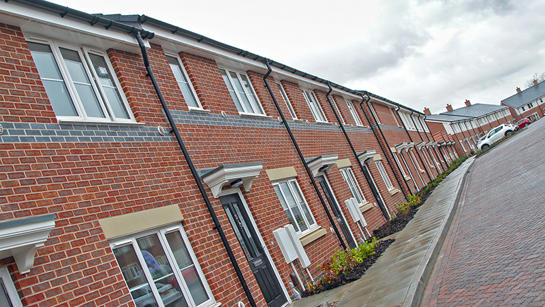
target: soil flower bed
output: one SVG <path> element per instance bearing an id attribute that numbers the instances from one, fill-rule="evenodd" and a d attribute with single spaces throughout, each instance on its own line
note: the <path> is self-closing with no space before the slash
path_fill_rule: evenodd
<path id="1" fill-rule="evenodd" d="M 380 256 L 394 240 L 391 239 L 378 242 L 373 237 L 373 241 L 361 244 L 356 248 L 352 250 L 340 251 L 336 251 L 329 261 L 318 267 L 322 270 L 322 275 L 315 284 L 308 284 L 308 289 L 302 293 L 303 298 L 309 296 L 344 285 L 359 279 L 367 270 Z"/>
<path id="2" fill-rule="evenodd" d="M 379 239 L 386 237 L 403 229 L 414 216 L 420 207 L 442 180 L 452 172 L 468 158 L 467 156 L 462 156 L 454 161 L 445 172 L 441 174 L 418 192 L 418 193 L 408 196 L 408 201 L 397 205 L 398 209 L 397 217 L 387 222 L 373 231 L 373 236 Z"/>

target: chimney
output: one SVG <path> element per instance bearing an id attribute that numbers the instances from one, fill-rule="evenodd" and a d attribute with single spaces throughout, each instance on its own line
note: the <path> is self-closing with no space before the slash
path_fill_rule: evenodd
<path id="1" fill-rule="evenodd" d="M 522 92 L 521 91 L 520 87 L 516 87 L 517 94 L 518 93 Z"/>
<path id="2" fill-rule="evenodd" d="M 468 107 L 472 105 L 471 104 L 470 100 L 466 99 L 465 101 L 465 105 Z"/>
<path id="3" fill-rule="evenodd" d="M 537 79 L 534 79 L 533 81 L 533 85 L 537 85 L 538 83 Z"/>
<path id="4" fill-rule="evenodd" d="M 447 112 L 452 112 L 453 110 L 452 106 L 449 104 L 446 105 Z"/>
<path id="5" fill-rule="evenodd" d="M 425 113 L 423 114 L 430 115 L 431 115 L 431 112 L 429 108 L 425 107 L 423 111 Z"/>

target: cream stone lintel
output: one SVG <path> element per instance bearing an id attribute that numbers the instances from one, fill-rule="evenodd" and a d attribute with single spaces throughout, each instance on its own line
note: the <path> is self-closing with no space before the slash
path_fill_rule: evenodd
<path id="1" fill-rule="evenodd" d="M 377 154 L 373 156 L 373 160 L 375 161 L 379 161 L 383 159 L 382 158 L 380 154 Z"/>
<path id="2" fill-rule="evenodd" d="M 302 245 L 305 246 L 318 239 L 326 235 L 327 233 L 327 231 L 323 228 L 319 228 L 301 238 L 300 239 Z"/>
<path id="3" fill-rule="evenodd" d="M 291 178 L 297 177 L 297 175 L 296 171 L 294 167 L 290 166 L 291 167 L 287 167 L 271 169 L 266 170 L 266 172 L 270 180 L 270 181 L 274 181 Z"/>
<path id="4" fill-rule="evenodd" d="M 342 159 L 337 161 L 337 166 L 340 170 L 340 168 L 350 167 L 351 165 L 351 163 L 349 159 L 347 157 L 346 159 Z"/>
<path id="5" fill-rule="evenodd" d="M 99 221 L 107 239 L 111 239 L 167 225 L 173 223 L 183 221 L 183 216 L 177 204 L 163 207 L 141 211 L 113 217 L 101 219 Z"/>

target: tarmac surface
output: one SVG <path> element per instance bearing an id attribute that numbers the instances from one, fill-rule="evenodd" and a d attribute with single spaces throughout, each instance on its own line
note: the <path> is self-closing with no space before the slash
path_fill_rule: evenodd
<path id="1" fill-rule="evenodd" d="M 467 179 L 467 189 L 462 194 L 460 205 L 447 235 L 424 293 L 422 306 L 545 306 L 545 124 L 545 120 L 539 120 L 475 160 Z"/>

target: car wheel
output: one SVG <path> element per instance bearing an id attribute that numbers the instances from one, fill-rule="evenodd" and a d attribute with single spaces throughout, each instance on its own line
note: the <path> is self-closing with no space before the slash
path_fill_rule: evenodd
<path id="1" fill-rule="evenodd" d="M 506 132 L 505 135 L 507 137 L 509 137 L 514 133 L 510 130 Z"/>
<path id="2" fill-rule="evenodd" d="M 490 146 L 488 144 L 484 144 L 481 148 L 481 150 L 485 150 L 489 148 Z"/>

